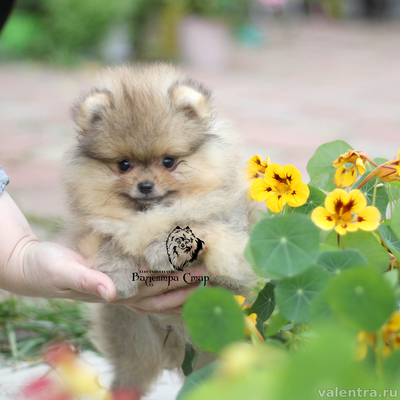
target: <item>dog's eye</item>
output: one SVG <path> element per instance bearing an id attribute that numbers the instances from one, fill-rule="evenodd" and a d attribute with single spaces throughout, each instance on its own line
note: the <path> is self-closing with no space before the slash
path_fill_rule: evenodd
<path id="1" fill-rule="evenodd" d="M 118 163 L 118 167 L 121 172 L 126 172 L 130 170 L 132 166 L 132 165 L 129 159 L 124 159 Z"/>
<path id="2" fill-rule="evenodd" d="M 179 244 L 180 244 L 181 240 L 180 239 L 176 239 L 176 243 Z"/>
<path id="3" fill-rule="evenodd" d="M 176 160 L 175 158 L 167 156 L 164 156 L 162 160 L 162 166 L 166 168 L 167 169 L 171 169 L 175 166 Z"/>

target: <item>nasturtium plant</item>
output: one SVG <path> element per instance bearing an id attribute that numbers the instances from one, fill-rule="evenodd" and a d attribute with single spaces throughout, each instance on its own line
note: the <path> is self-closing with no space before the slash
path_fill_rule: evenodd
<path id="1" fill-rule="evenodd" d="M 251 181 L 249 197 L 256 201 L 263 201 L 268 209 L 252 227 L 244 256 L 260 278 L 254 288 L 236 299 L 225 290 L 211 287 L 191 294 L 183 314 L 197 351 L 210 351 L 217 355 L 214 371 L 201 383 L 202 373 L 193 374 L 194 386 L 189 379 L 178 399 L 193 400 L 208 398 L 250 399 L 255 400 L 318 399 L 324 397 L 358 397 L 357 387 L 365 397 L 385 397 L 383 389 L 387 389 L 386 397 L 396 397 L 400 386 L 400 288 L 399 276 L 400 254 L 400 154 L 395 159 L 373 158 L 361 150 L 354 150 L 345 142 L 340 140 L 320 145 L 306 167 L 312 181 L 307 185 L 297 168 L 289 164 L 282 167 L 265 156 L 256 155 L 249 161 L 247 176 Z M 191 357 L 190 369 L 194 365 Z"/>
<path id="2" fill-rule="evenodd" d="M 400 239 L 400 202 L 397 202 L 395 206 L 394 211 L 390 220 L 389 219 L 389 224 L 392 230 L 398 239 L 399 237 Z"/>
<path id="3" fill-rule="evenodd" d="M 329 273 L 334 274 L 338 274 L 345 270 L 356 266 L 360 266 L 367 265 L 368 263 L 367 259 L 363 256 L 361 252 L 355 249 L 345 249 L 341 250 L 334 250 L 321 252 L 317 257 L 316 264 L 325 268 Z"/>
<path id="4" fill-rule="evenodd" d="M 319 251 L 319 234 L 318 230 L 308 217 L 300 214 L 290 214 L 282 217 L 261 219 L 252 229 L 248 246 L 247 251 L 249 255 L 248 259 L 257 273 L 267 278 L 279 278 L 293 276 L 301 273 L 311 266 Z"/>
<path id="5" fill-rule="evenodd" d="M 321 291 L 328 285 L 329 275 L 327 271 L 321 267 L 316 266 L 312 266 L 301 274 L 280 280 L 276 288 L 276 301 L 280 311 L 285 318 L 296 323 L 305 322 L 309 322 L 310 316 L 310 305 L 312 301 L 317 295 Z"/>
<path id="6" fill-rule="evenodd" d="M 320 189 L 311 185 L 308 185 L 310 190 L 310 194 L 305 204 L 299 207 L 294 208 L 293 211 L 294 213 L 309 214 L 317 207 L 323 205 L 326 197 L 326 194 Z"/>
<path id="7" fill-rule="evenodd" d="M 400 240 L 395 234 L 391 226 L 387 225 L 381 225 L 378 229 L 379 235 L 384 244 L 393 255 L 399 260 L 400 260 Z"/>
<path id="8" fill-rule="evenodd" d="M 340 248 L 349 249 L 356 249 L 360 251 L 363 256 L 367 259 L 369 265 L 373 266 L 382 271 L 386 271 L 389 267 L 390 260 L 390 256 L 386 249 L 381 245 L 379 237 L 372 232 L 357 231 L 340 237 Z M 338 244 L 338 238 L 336 232 L 332 232 L 327 236 L 326 243 L 333 245 Z"/>
<path id="9" fill-rule="evenodd" d="M 389 195 L 387 187 L 383 183 L 379 184 L 379 180 L 380 179 L 376 178 L 369 181 L 363 185 L 360 189 L 363 193 L 367 200 L 368 205 L 373 205 L 377 207 L 380 212 L 383 219 L 385 218 L 386 214 L 387 207 L 389 202 Z M 362 175 L 362 177 L 354 184 L 353 189 L 356 189 L 369 173 L 368 171 Z"/>
<path id="10" fill-rule="evenodd" d="M 242 339 L 245 333 L 245 325 L 242 310 L 230 292 L 225 289 L 219 288 L 212 288 L 206 287 L 191 294 L 186 302 L 182 313 L 190 334 L 196 345 L 207 352 L 217 353 L 226 345 L 232 342 Z"/>
<path id="11" fill-rule="evenodd" d="M 264 287 L 258 294 L 257 298 L 249 310 L 249 314 L 256 313 L 259 319 L 263 322 L 269 319 L 273 312 L 275 308 L 275 296 L 274 291 L 276 286 L 269 282 L 264 286 Z"/>
<path id="12" fill-rule="evenodd" d="M 351 149 L 350 145 L 343 141 L 338 140 L 331 142 L 322 145 L 318 148 L 313 156 L 309 161 L 307 165 L 307 171 L 311 177 L 310 185 L 318 187 L 324 190 L 330 191 L 334 189 L 335 185 L 333 180 L 336 170 L 332 163 L 339 155 L 346 152 Z"/>
<path id="13" fill-rule="evenodd" d="M 353 327 L 357 329 L 369 331 L 374 331 L 380 328 L 390 316 L 395 308 L 395 299 L 393 291 L 389 284 L 378 270 L 372 267 L 363 267 L 361 268 L 356 268 L 345 271 L 335 277 L 329 285 L 327 289 L 327 300 L 331 305 L 337 316 Z"/>

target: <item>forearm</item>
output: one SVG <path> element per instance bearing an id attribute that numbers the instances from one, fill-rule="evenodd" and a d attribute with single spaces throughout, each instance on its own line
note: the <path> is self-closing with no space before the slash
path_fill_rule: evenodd
<path id="1" fill-rule="evenodd" d="M 0 196 L 0 288 L 19 294 L 32 294 L 26 281 L 24 274 L 22 258 L 23 258 L 27 246 L 29 246 L 33 243 L 38 241 L 38 239 L 30 227 L 26 219 L 9 194 L 5 190 Z"/>

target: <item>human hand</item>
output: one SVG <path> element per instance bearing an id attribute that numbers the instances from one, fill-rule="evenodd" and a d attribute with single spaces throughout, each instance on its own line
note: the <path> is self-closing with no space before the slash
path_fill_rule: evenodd
<path id="1" fill-rule="evenodd" d="M 18 252 L 13 254 L 8 263 L 9 274 L 19 273 L 19 279 L 13 279 L 18 282 L 18 286 L 6 289 L 22 295 L 38 297 L 55 298 L 66 298 L 88 302 L 105 302 L 114 299 L 116 294 L 116 289 L 114 284 L 108 276 L 98 271 L 88 268 L 86 260 L 81 255 L 66 247 L 52 242 L 40 242 L 36 240 L 29 240 Z"/>
<path id="2" fill-rule="evenodd" d="M 115 297 L 116 289 L 111 279 L 104 274 L 86 267 L 86 262 L 83 257 L 72 250 L 55 243 L 45 242 L 40 242 L 30 227 L 28 222 L 9 194 L 5 190 L 0 196 L 0 288 L 23 296 L 36 296 L 52 298 L 62 297 L 86 301 L 102 301 L 100 295 L 111 300 Z"/>

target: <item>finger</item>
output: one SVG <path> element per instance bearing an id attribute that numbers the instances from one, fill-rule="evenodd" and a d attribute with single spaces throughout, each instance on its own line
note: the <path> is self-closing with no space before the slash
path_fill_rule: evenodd
<path id="1" fill-rule="evenodd" d="M 60 284 L 59 287 L 86 294 L 99 296 L 108 301 L 112 301 L 116 296 L 116 288 L 110 277 L 103 273 L 86 267 L 74 261 L 71 261 L 61 269 L 57 280 Z"/>
<path id="2" fill-rule="evenodd" d="M 145 314 L 149 313 L 148 311 L 134 306 L 128 305 L 126 305 L 124 306 L 130 309 L 139 314 Z M 175 313 L 179 314 L 182 310 L 182 307 L 177 307 L 170 309 L 166 309 L 165 311 L 159 312 L 163 314 Z"/>
<path id="3" fill-rule="evenodd" d="M 131 305 L 132 306 L 140 309 L 150 313 L 164 313 L 168 310 L 181 307 L 185 302 L 192 291 L 196 289 L 200 284 L 194 284 L 184 288 L 172 290 L 162 294 L 156 296 L 152 296 L 144 298 L 138 301 Z"/>
<path id="4" fill-rule="evenodd" d="M 62 290 L 64 289 L 58 289 L 53 292 L 51 296 L 46 297 L 53 298 L 59 298 L 72 299 L 76 301 L 80 301 L 88 303 L 94 303 L 113 304 L 107 300 L 97 294 L 91 294 L 73 290 L 68 289 Z"/>

